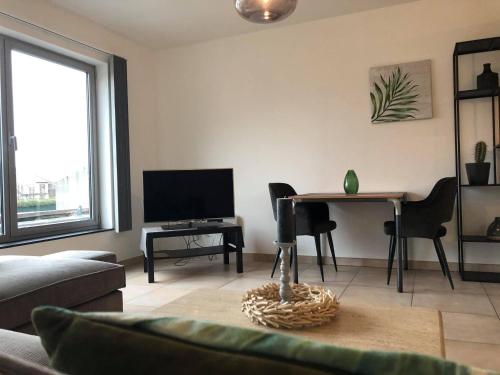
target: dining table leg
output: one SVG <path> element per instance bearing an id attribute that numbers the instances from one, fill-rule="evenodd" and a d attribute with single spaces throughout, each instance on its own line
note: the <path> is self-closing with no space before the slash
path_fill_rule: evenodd
<path id="1" fill-rule="evenodd" d="M 395 199 L 391 201 L 394 205 L 395 211 L 395 228 L 396 234 L 395 239 L 396 243 L 398 264 L 397 273 L 397 286 L 398 292 L 403 293 L 403 251 L 402 240 L 401 217 L 401 200 Z"/>
<path id="2" fill-rule="evenodd" d="M 293 282 L 294 284 L 298 284 L 299 280 L 298 279 L 298 258 L 297 243 L 296 228 L 294 228 L 294 246 L 290 249 L 293 268 Z M 294 218 L 294 226 L 296 222 L 295 210 L 295 206 L 296 202 L 292 201 L 293 212 Z"/>

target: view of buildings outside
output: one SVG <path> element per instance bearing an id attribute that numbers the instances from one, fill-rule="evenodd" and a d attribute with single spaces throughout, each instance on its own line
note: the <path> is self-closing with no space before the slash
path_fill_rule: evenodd
<path id="1" fill-rule="evenodd" d="M 86 167 L 71 176 L 67 176 L 59 181 L 49 181 L 39 176 L 34 183 L 17 185 L 17 196 L 18 212 L 61 210 L 67 210 L 77 207 L 84 211 L 83 207 L 89 207 L 88 191 L 84 185 L 88 180 L 88 172 Z"/>

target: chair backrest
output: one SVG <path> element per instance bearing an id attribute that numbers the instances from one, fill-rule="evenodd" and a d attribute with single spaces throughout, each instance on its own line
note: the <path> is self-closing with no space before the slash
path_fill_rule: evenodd
<path id="1" fill-rule="evenodd" d="M 428 197 L 423 201 L 430 206 L 433 212 L 433 216 L 440 224 L 448 222 L 452 219 L 455 200 L 457 192 L 457 177 L 447 177 L 439 180 L 435 185 Z"/>
<path id="2" fill-rule="evenodd" d="M 269 183 L 269 191 L 272 205 L 273 213 L 275 220 L 277 220 L 277 198 L 284 198 L 295 195 L 297 194 L 293 187 L 288 184 L 284 183 Z"/>
<path id="3" fill-rule="evenodd" d="M 456 177 L 447 177 L 439 180 L 435 185 L 428 197 L 421 201 L 409 202 L 403 205 L 402 224 L 402 232 L 404 237 L 429 238 L 435 238 L 438 234 L 442 224 L 451 220 L 457 191 L 457 181 Z"/>

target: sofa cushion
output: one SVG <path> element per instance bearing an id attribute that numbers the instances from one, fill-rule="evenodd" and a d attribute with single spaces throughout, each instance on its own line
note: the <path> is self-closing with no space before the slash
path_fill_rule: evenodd
<path id="1" fill-rule="evenodd" d="M 35 363 L 30 362 L 21 358 L 10 355 L 9 354 L 0 352 L 0 374 L 9 375 L 15 374 L 16 375 L 56 375 L 61 374 L 50 368 L 38 365 Z"/>
<path id="2" fill-rule="evenodd" d="M 96 261 L 75 259 L 56 259 L 48 257 L 14 256 L 0 256 L 0 328 L 13 329 L 29 322 L 32 309 L 37 306 L 47 304 L 70 308 L 98 298 L 125 286 L 125 274 L 123 266 L 110 263 Z"/>
<path id="3" fill-rule="evenodd" d="M 115 254 L 111 252 L 107 251 L 99 250 L 68 250 L 46 255 L 43 257 L 62 259 L 60 258 L 66 259 L 70 258 L 71 259 L 81 259 L 94 260 L 112 263 L 116 263 L 117 259 Z"/>
<path id="4" fill-rule="evenodd" d="M 436 358 L 416 354 L 363 351 L 332 346 L 283 335 L 177 318 L 149 318 L 119 313 L 77 313 L 55 307 L 39 307 L 33 311 L 33 322 L 51 359 L 52 366 L 57 370 L 75 375 L 84 374 L 215 374 L 222 375 L 289 374 L 294 375 L 349 374 L 470 374 L 470 368 Z"/>
<path id="5" fill-rule="evenodd" d="M 0 329 L 0 353 L 3 353 L 17 357 L 39 365 L 49 367 L 49 360 L 47 354 L 44 349 L 38 336 L 31 335 L 7 330 Z"/>
<path id="6" fill-rule="evenodd" d="M 123 298 L 121 290 L 117 290 L 103 296 L 97 298 L 79 305 L 70 307 L 74 311 L 85 312 L 123 312 Z M 36 334 L 35 329 L 30 320 L 27 324 L 21 326 L 17 326 L 15 329 L 16 332 L 26 333 L 31 335 Z"/>

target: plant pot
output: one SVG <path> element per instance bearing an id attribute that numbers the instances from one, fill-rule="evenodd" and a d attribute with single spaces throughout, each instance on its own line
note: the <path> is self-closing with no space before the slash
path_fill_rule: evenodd
<path id="1" fill-rule="evenodd" d="M 490 162 L 485 162 L 481 163 L 466 163 L 466 170 L 470 186 L 471 185 L 487 185 L 489 180 L 490 166 Z"/>
<path id="2" fill-rule="evenodd" d="M 487 232 L 487 237 L 490 239 L 496 240 L 500 239 L 500 217 L 496 217 L 494 221 L 489 225 Z"/>

